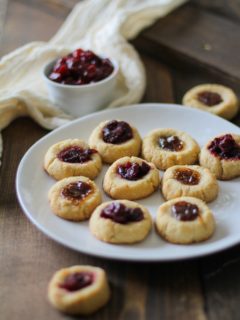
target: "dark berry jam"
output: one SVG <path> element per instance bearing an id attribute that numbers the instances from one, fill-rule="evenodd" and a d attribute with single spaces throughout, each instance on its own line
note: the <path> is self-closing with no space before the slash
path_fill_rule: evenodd
<path id="1" fill-rule="evenodd" d="M 239 160 L 240 158 L 240 145 L 236 143 L 236 142 L 231 134 L 227 134 L 220 137 L 215 138 L 210 144 L 208 148 L 209 151 L 216 156 L 218 156 L 222 159 L 230 159 Z"/>
<path id="2" fill-rule="evenodd" d="M 117 168 L 117 173 L 123 178 L 129 180 L 139 180 L 149 172 L 151 168 L 150 167 L 146 162 L 142 162 L 142 164 L 127 162 L 127 163 L 120 165 Z"/>
<path id="3" fill-rule="evenodd" d="M 199 212 L 198 206 L 185 201 L 179 201 L 172 206 L 171 211 L 172 209 L 172 214 L 177 220 L 184 221 L 192 221 L 198 218 Z"/>
<path id="4" fill-rule="evenodd" d="M 217 93 L 209 91 L 204 91 L 200 93 L 199 93 L 197 97 L 199 101 L 209 107 L 214 106 L 222 102 L 223 101 L 221 96 Z"/>
<path id="5" fill-rule="evenodd" d="M 110 219 L 117 223 L 124 224 L 130 223 L 132 222 L 136 222 L 140 221 L 144 219 L 143 211 L 139 208 L 131 208 L 127 207 L 123 204 L 118 202 L 113 202 L 103 209 L 100 215 L 102 217 L 108 219 Z"/>
<path id="6" fill-rule="evenodd" d="M 183 149 L 183 142 L 176 136 L 168 136 L 164 137 L 160 137 L 158 143 L 159 141 L 159 144 L 160 148 L 165 149 L 171 151 L 179 151 Z"/>
<path id="7" fill-rule="evenodd" d="M 104 142 L 114 144 L 120 144 L 129 140 L 133 137 L 133 133 L 131 128 L 129 124 L 123 121 L 120 121 L 114 120 L 107 123 L 102 130 L 102 135 Z"/>
<path id="8" fill-rule="evenodd" d="M 83 163 L 88 161 L 91 160 L 91 155 L 98 152 L 94 149 L 83 149 L 77 146 L 72 146 L 67 148 L 66 148 L 63 150 L 57 155 L 58 159 L 64 162 L 71 163 Z"/>
<path id="9" fill-rule="evenodd" d="M 85 51 L 81 49 L 77 49 L 68 55 L 57 60 L 53 68 L 48 76 L 50 80 L 63 84 L 76 85 L 83 85 L 100 81 L 108 77 L 112 73 L 114 69 L 113 65 L 109 59 L 103 59 L 96 55 L 96 54 L 89 50 Z"/>
<path id="10" fill-rule="evenodd" d="M 66 186 L 62 191 L 62 195 L 67 198 L 75 200 L 80 200 L 87 196 L 92 190 L 91 186 L 88 184 L 84 182 L 80 181 L 72 183 L 71 183 Z"/>
<path id="11" fill-rule="evenodd" d="M 177 169 L 174 175 L 175 179 L 184 184 L 189 185 L 196 185 L 198 184 L 200 180 L 200 176 L 198 172 L 188 168 L 184 168 L 180 169 Z"/>
<path id="12" fill-rule="evenodd" d="M 94 279 L 94 277 L 93 273 L 89 272 L 77 272 L 69 275 L 65 278 L 63 283 L 59 284 L 59 287 L 66 290 L 71 292 L 79 290 L 84 288 L 92 284 Z"/>

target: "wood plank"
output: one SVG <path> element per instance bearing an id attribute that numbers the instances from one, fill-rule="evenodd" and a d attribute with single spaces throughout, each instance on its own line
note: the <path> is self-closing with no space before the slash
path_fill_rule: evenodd
<path id="1" fill-rule="evenodd" d="M 148 53 L 161 60 L 167 62 L 176 66 L 180 64 L 198 66 L 206 70 L 223 78 L 228 78 L 235 81 L 240 82 L 240 72 L 239 68 L 240 62 L 240 47 L 238 37 L 240 30 L 240 25 L 223 18 L 198 9 L 193 5 L 187 4 L 166 17 L 160 20 L 153 26 L 146 30 L 136 39 L 133 42 L 136 47 L 143 52 Z M 232 57 L 234 52 L 234 60 Z"/>

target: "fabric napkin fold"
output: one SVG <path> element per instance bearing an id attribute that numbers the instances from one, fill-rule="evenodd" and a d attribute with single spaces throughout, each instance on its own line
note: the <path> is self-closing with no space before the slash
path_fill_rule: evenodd
<path id="1" fill-rule="evenodd" d="M 44 128 L 53 129 L 70 121 L 71 117 L 53 105 L 48 96 L 41 74 L 44 65 L 50 61 L 67 53 L 79 47 L 92 50 L 100 55 L 112 57 L 119 63 L 120 69 L 117 81 L 116 95 L 112 102 L 107 107 L 116 107 L 139 102 L 144 92 L 146 83 L 144 67 L 134 47 L 126 41 L 133 38 L 144 28 L 151 25 L 157 19 L 164 16 L 177 7 L 187 1 L 184 0 L 86 0 L 77 4 L 55 36 L 48 42 L 33 42 L 19 48 L 3 57 L 0 62 L 0 130 L 4 129 L 13 119 L 22 116 L 30 116 Z M 2 152 L 2 144 L 0 138 L 0 157 Z"/>

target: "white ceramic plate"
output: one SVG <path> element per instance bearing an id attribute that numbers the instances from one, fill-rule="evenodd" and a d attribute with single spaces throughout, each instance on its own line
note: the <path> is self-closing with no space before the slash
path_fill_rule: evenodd
<path id="1" fill-rule="evenodd" d="M 159 104 L 144 104 L 121 108 L 108 110 L 90 115 L 76 120 L 67 125 L 56 130 L 47 135 L 30 148 L 23 158 L 18 168 L 16 184 L 18 198 L 22 208 L 28 217 L 40 230 L 53 239 L 62 244 L 76 250 L 84 253 L 107 258 L 138 261 L 165 261 L 196 257 L 216 252 L 240 242 L 240 215 L 239 178 L 231 181 L 220 182 L 220 192 L 218 198 L 210 204 L 217 222 L 216 231 L 212 238 L 202 243 L 190 245 L 174 245 L 166 242 L 159 237 L 153 228 L 151 233 L 145 241 L 134 245 L 113 245 L 101 242 L 92 236 L 88 228 L 88 222 L 78 223 L 65 221 L 51 213 L 47 198 L 48 189 L 56 182 L 44 172 L 42 163 L 46 151 L 52 144 L 67 138 L 80 138 L 87 141 L 91 132 L 101 121 L 109 119 L 119 119 L 127 121 L 137 127 L 143 138 L 151 129 L 169 127 L 186 131 L 202 146 L 212 137 L 220 133 L 229 132 L 240 134 L 240 129 L 229 122 L 205 112 L 190 108 L 175 105 Z M 163 201 L 159 190 L 149 197 L 138 202 L 148 207 L 154 219 L 158 207 Z M 96 180 L 97 184 L 101 187 L 102 180 L 107 167 L 105 167 L 100 176 Z M 103 201 L 109 200 L 107 196 L 103 194 Z"/>

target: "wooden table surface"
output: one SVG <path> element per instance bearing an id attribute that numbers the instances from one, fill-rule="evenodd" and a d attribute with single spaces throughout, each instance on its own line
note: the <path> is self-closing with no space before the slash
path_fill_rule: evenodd
<path id="1" fill-rule="evenodd" d="M 211 256 L 192 260 L 168 263 L 134 263 L 110 261 L 84 255 L 63 247 L 45 236 L 26 218 L 18 204 L 15 191 L 15 176 L 18 164 L 27 149 L 47 132 L 30 119 L 23 118 L 15 121 L 3 131 L 4 150 L 0 174 L 0 319 L 5 320 L 25 319 L 23 320 L 68 319 L 72 318 L 59 313 L 50 306 L 46 298 L 46 290 L 49 279 L 56 270 L 63 267 L 78 264 L 89 264 L 105 268 L 109 276 L 112 290 L 112 298 L 108 305 L 89 319 L 134 320 L 154 319 L 201 320 L 206 319 L 217 320 L 240 319 L 239 305 L 240 291 L 240 245 Z M 0 2 L 1 22 L 5 21 L 4 27 L 0 54 L 2 55 L 32 40 L 48 40 L 56 31 L 75 3 L 75 0 L 9 0 L 6 19 L 3 20 L 5 0 Z M 146 67 L 148 82 L 144 102 L 181 102 L 181 97 L 186 90 L 197 83 L 217 81 L 219 76 L 197 67 L 168 64 L 141 54 Z M 240 1 L 212 0 L 191 1 L 195 7 L 239 24 L 240 20 Z M 226 47 L 229 42 L 226 37 Z M 234 121 L 239 123 L 239 117 Z M 240 94 L 240 89 L 236 92 Z M 228 79 L 224 82 L 229 83 Z"/>

